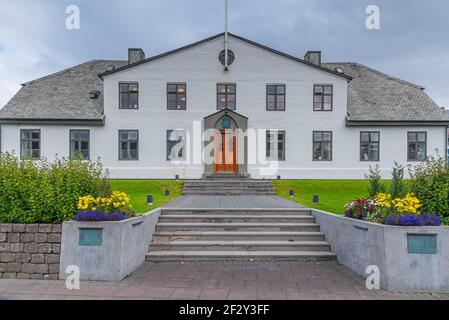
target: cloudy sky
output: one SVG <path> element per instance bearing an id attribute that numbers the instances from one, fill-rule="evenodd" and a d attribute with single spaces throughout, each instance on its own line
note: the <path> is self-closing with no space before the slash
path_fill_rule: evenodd
<path id="1" fill-rule="evenodd" d="M 449 1 L 441 0 L 230 0 L 230 31 L 237 34 L 296 56 L 302 57 L 307 50 L 322 50 L 324 62 L 358 62 L 426 87 L 427 91 L 440 106 L 449 107 Z M 128 47 L 142 47 L 149 56 L 176 48 L 221 32 L 224 28 L 224 0 L 56 0 L 1 0 L 0 17 L 0 108 L 16 93 L 22 83 L 92 59 L 126 59 Z M 66 7 L 73 4 L 79 6 L 81 15 L 81 30 L 66 30 Z M 365 10 L 368 5 L 377 5 L 380 9 L 380 30 L 368 30 L 365 26 L 366 15 Z"/>

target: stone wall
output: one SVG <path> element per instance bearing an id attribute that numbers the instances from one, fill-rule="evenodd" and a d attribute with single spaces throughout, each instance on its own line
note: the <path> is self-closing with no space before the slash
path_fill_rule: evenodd
<path id="1" fill-rule="evenodd" d="M 60 224 L 0 224 L 0 278 L 42 279 L 58 279 L 61 241 L 61 230 L 62 228 Z"/>

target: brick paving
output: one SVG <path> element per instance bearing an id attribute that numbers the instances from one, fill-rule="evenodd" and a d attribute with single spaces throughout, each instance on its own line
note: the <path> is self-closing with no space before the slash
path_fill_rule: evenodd
<path id="1" fill-rule="evenodd" d="M 46 280 L 0 279 L 0 299 L 64 300 L 81 299 L 99 299 L 103 300 L 116 299 L 171 299 L 242 300 L 317 300 L 345 300 L 388 299 L 449 300 L 449 295 L 432 293 L 401 294 L 391 293 L 381 290 L 367 290 L 364 285 L 364 279 L 335 262 L 208 262 L 186 263 L 146 263 L 129 277 L 118 283 L 94 282 L 81 282 L 80 290 L 66 290 L 64 281 Z"/>

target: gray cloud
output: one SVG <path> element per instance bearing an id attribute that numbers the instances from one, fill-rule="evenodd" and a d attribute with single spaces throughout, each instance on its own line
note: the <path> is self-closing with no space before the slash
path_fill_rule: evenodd
<path id="1" fill-rule="evenodd" d="M 449 2 L 438 0 L 310 0 L 230 0 L 230 31 L 297 56 L 302 56 L 309 49 L 323 50 L 324 61 L 350 61 L 359 62 L 406 80 L 425 86 L 429 94 L 442 106 L 449 106 L 449 54 L 449 21 L 446 16 L 449 11 Z M 16 0 L 3 3 L 0 13 L 0 105 L 4 104 L 15 92 L 20 83 L 92 59 L 126 59 L 127 47 L 143 47 L 147 53 L 156 54 L 178 47 L 223 31 L 223 0 L 130 0 L 126 1 L 102 0 L 57 0 Z M 81 31 L 70 31 L 65 29 L 65 7 L 70 4 L 78 4 L 81 10 Z M 379 5 L 381 12 L 381 31 L 370 31 L 365 28 L 365 8 L 371 4 Z"/>

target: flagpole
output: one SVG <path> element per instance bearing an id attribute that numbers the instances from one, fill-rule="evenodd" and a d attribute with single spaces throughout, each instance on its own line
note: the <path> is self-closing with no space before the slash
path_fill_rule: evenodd
<path id="1" fill-rule="evenodd" d="M 228 0 L 225 0 L 225 71 L 228 71 Z"/>

